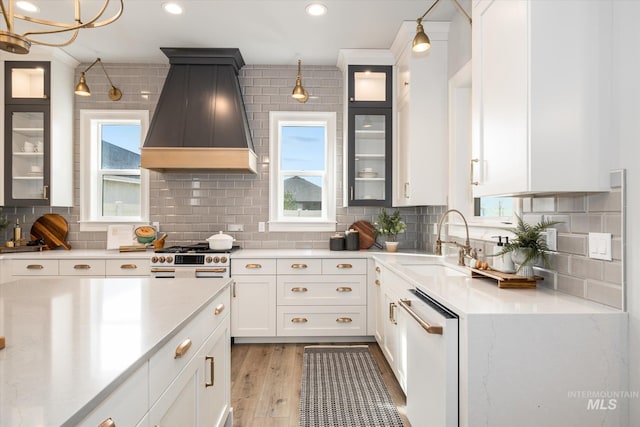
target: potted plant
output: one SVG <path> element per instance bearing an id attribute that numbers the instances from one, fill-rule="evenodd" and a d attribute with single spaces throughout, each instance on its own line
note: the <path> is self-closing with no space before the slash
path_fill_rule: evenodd
<path id="1" fill-rule="evenodd" d="M 535 225 L 531 225 L 524 222 L 521 217 L 516 214 L 517 220 L 517 226 L 514 228 L 505 228 L 505 230 L 512 232 L 514 236 L 508 243 L 504 244 L 503 249 L 495 256 L 509 254 L 518 268 L 516 272 L 525 277 L 533 277 L 533 265 L 541 260 L 547 268 L 549 266 L 548 247 L 546 241 L 542 233 L 545 229 L 561 223 L 561 221 L 547 221 L 543 220 Z"/>
<path id="2" fill-rule="evenodd" d="M 391 215 L 388 214 L 384 208 L 382 208 L 374 224 L 374 228 L 376 235 L 386 236 L 385 246 L 388 252 L 396 252 L 399 244 L 396 240 L 398 234 L 404 232 L 406 225 L 401 219 L 399 210 L 397 210 Z"/>
<path id="3" fill-rule="evenodd" d="M 0 209 L 0 233 L 4 231 L 4 230 L 8 225 L 9 222 L 5 215 L 3 214 L 2 209 L 1 207 Z"/>

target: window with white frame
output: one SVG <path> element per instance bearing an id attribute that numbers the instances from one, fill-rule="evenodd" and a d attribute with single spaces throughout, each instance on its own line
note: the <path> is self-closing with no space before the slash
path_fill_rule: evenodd
<path id="1" fill-rule="evenodd" d="M 148 222 L 148 171 L 140 168 L 140 159 L 141 147 L 148 129 L 149 113 L 145 110 L 80 110 L 80 187 L 81 231 L 107 230 L 107 224 Z"/>
<path id="2" fill-rule="evenodd" d="M 332 112 L 272 112 L 270 114 L 270 210 L 269 231 L 336 231 L 335 160 L 336 130 L 336 114 Z"/>

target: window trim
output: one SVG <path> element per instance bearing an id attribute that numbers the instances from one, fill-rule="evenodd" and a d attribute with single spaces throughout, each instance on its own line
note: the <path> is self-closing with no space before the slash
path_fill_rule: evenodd
<path id="1" fill-rule="evenodd" d="M 336 160 L 336 146 L 337 142 L 336 129 L 336 112 L 276 111 L 270 111 L 269 116 L 270 153 L 269 190 L 269 231 L 286 231 L 307 232 L 336 231 L 337 224 L 336 217 L 336 184 L 335 180 Z M 326 129 L 326 154 L 325 177 L 323 184 L 323 193 L 326 200 L 326 216 L 321 218 L 306 217 L 293 220 L 283 218 L 280 214 L 280 206 L 279 202 L 283 196 L 283 188 L 279 185 L 280 171 L 279 167 L 280 141 L 280 129 L 283 124 L 289 124 L 298 126 L 323 124 Z"/>
<path id="2" fill-rule="evenodd" d="M 149 126 L 149 110 L 107 110 L 81 109 L 80 114 L 80 189 L 80 231 L 107 231 L 109 225 L 116 224 L 132 224 L 149 223 L 149 170 L 140 167 L 141 202 L 141 214 L 139 218 L 129 218 L 121 220 L 111 219 L 97 219 L 94 213 L 96 200 L 98 193 L 96 176 L 99 173 L 90 166 L 92 162 L 97 160 L 98 150 L 91 141 L 95 131 L 94 121 L 108 122 L 139 121 L 141 126 L 141 145 L 144 140 Z M 123 170 L 124 175 L 132 170 Z"/>

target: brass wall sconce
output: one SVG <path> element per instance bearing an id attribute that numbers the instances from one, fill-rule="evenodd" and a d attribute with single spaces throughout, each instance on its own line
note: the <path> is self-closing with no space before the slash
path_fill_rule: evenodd
<path id="1" fill-rule="evenodd" d="M 109 98 L 113 101 L 117 101 L 121 99 L 122 93 L 120 89 L 116 88 L 111 80 L 108 75 L 100 58 L 97 58 L 91 65 L 82 72 L 78 83 L 75 88 L 75 94 L 82 96 L 90 96 L 91 94 L 90 90 L 86 82 L 85 73 L 89 71 L 96 63 L 100 63 L 104 73 L 111 86 L 108 92 Z"/>
<path id="2" fill-rule="evenodd" d="M 436 0 L 428 9 L 422 16 L 417 19 L 417 23 L 416 34 L 413 40 L 412 47 L 413 52 L 425 52 L 430 48 L 431 44 L 430 40 L 428 36 L 424 31 L 424 28 L 422 24 L 422 21 L 431 11 L 439 2 L 441 0 Z M 457 9 L 468 19 L 470 26 L 472 23 L 472 19 L 464 9 L 458 2 L 457 0 L 452 0 Z"/>
<path id="3" fill-rule="evenodd" d="M 80 17 L 81 0 L 74 0 L 74 21 L 70 23 L 62 23 L 19 14 L 15 13 L 15 0 L 0 0 L 0 13 L 4 16 L 2 20 L 6 26 L 6 30 L 0 30 L 0 49 L 15 54 L 28 54 L 32 43 L 48 46 L 60 47 L 69 45 L 76 39 L 80 29 L 102 27 L 115 21 L 121 16 L 123 9 L 123 0 L 116 0 L 120 3 L 118 9 L 113 16 L 103 21 L 98 21 L 105 12 L 111 0 L 103 0 L 102 6 L 98 10 L 94 16 L 88 19 Z M 16 19 L 36 24 L 36 28 L 21 34 L 14 33 Z M 62 42 L 46 42 L 39 39 L 39 37 L 51 34 L 59 34 L 65 32 L 71 32 L 69 38 Z"/>
<path id="4" fill-rule="evenodd" d="M 304 103 L 308 100 L 309 95 L 302 85 L 301 74 L 301 60 L 298 60 L 298 72 L 296 80 L 296 83 L 291 96 L 299 102 Z"/>

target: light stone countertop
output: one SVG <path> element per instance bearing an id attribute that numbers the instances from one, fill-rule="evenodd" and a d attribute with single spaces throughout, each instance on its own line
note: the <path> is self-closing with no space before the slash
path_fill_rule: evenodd
<path id="1" fill-rule="evenodd" d="M 73 249 L 69 250 L 61 249 L 48 250 L 29 252 L 10 252 L 0 253 L 0 260 L 3 259 L 116 259 L 139 258 L 150 258 L 153 253 L 152 248 L 145 251 L 135 252 L 120 252 L 116 250 L 82 249 Z"/>
<path id="2" fill-rule="evenodd" d="M 6 336 L 6 348 L 0 351 L 0 426 L 48 426 L 75 425 L 152 355 L 225 288 L 229 285 L 230 279 L 213 279 L 204 281 L 197 279 L 164 279 L 160 282 L 150 278 L 83 279 L 66 277 L 59 279 L 24 279 L 0 285 L 0 335 Z"/>

